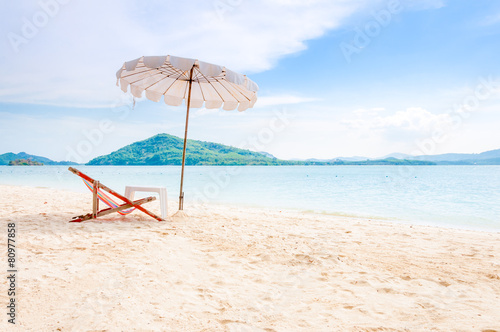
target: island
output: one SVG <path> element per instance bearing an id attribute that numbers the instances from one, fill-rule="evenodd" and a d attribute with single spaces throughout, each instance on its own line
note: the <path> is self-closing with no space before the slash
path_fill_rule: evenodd
<path id="1" fill-rule="evenodd" d="M 355 161 L 347 161 L 335 159 L 326 161 L 308 160 L 285 160 L 279 159 L 268 153 L 251 151 L 247 149 L 238 148 L 218 143 L 187 139 L 186 165 L 219 165 L 223 166 L 250 165 L 269 165 L 273 166 L 290 165 L 435 165 L 435 162 L 415 160 L 402 160 L 394 158 L 389 158 L 377 160 Z M 86 165 L 132 165 L 136 166 L 169 165 L 181 165 L 182 159 L 183 139 L 169 134 L 164 133 L 125 146 L 109 154 L 95 158 L 89 161 Z"/>
<path id="2" fill-rule="evenodd" d="M 43 166 L 44 164 L 34 160 L 28 159 L 15 159 L 17 160 L 13 160 L 9 161 L 8 166 Z"/>

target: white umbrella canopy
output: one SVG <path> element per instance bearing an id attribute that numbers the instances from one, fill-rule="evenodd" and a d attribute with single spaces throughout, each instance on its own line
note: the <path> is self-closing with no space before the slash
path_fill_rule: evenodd
<path id="1" fill-rule="evenodd" d="M 183 190 L 183 183 L 188 125 L 190 108 L 200 108 L 234 110 L 243 111 L 254 106 L 257 99 L 258 85 L 244 75 L 232 71 L 222 66 L 212 64 L 193 59 L 167 55 L 165 56 L 145 56 L 124 63 L 117 73 L 117 83 L 125 93 L 129 90 L 135 98 L 141 98 L 144 92 L 147 99 L 158 102 L 163 98 L 165 103 L 172 106 L 180 106 L 184 100 L 187 107 L 183 152 L 179 201 L 179 210 L 183 210 L 184 195 Z"/>
<path id="2" fill-rule="evenodd" d="M 166 55 L 168 56 L 145 56 L 131 61 L 125 62 L 116 75 L 122 90 L 126 93 L 130 85 L 130 91 L 134 97 L 140 98 L 145 90 L 147 99 L 157 102 L 163 97 L 166 104 L 173 106 L 180 106 L 183 100 L 187 100 L 191 95 L 190 108 L 199 108 L 204 106 L 208 109 L 216 109 L 221 107 L 225 110 L 233 110 L 237 108 L 240 112 L 252 107 L 257 99 L 258 85 L 244 75 L 232 71 L 224 67 L 192 59 Z M 189 93 L 189 85 L 192 81 L 191 93 Z"/>

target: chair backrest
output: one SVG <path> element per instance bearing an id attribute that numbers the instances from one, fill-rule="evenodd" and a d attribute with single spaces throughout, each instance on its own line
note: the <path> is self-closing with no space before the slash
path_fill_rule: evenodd
<path id="1" fill-rule="evenodd" d="M 97 195 L 100 201 L 101 201 L 105 204 L 111 208 L 117 208 L 120 204 L 117 203 L 107 195 L 104 191 L 99 188 L 97 190 Z M 92 193 L 93 191 L 93 187 L 94 187 L 93 183 L 89 181 L 86 179 L 82 178 L 82 180 L 87 187 Z M 117 212 L 122 215 L 126 215 L 129 214 L 135 210 L 137 208 L 133 208 L 122 210 Z"/>

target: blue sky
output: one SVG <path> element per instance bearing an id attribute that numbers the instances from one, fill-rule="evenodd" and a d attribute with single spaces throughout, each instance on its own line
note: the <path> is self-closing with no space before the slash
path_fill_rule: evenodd
<path id="1" fill-rule="evenodd" d="M 186 109 L 139 99 L 132 108 L 132 99 L 115 86 L 115 73 L 124 62 L 144 55 L 178 55 L 219 64 L 246 74 L 260 85 L 259 99 L 254 108 L 241 113 L 218 110 L 194 109 L 190 121 L 189 138 L 197 139 L 267 151 L 281 158 L 329 158 L 358 155 L 376 157 L 395 152 L 414 154 L 434 154 L 452 152 L 478 152 L 500 148 L 500 74 L 498 56 L 500 49 L 500 1 L 431 1 L 393 0 L 389 1 L 283 0 L 253 1 L 241 0 L 191 1 L 117 1 L 42 0 L 5 3 L 1 13 L 0 68 L 0 153 L 24 151 L 58 160 L 85 161 L 161 132 L 182 136 Z"/>

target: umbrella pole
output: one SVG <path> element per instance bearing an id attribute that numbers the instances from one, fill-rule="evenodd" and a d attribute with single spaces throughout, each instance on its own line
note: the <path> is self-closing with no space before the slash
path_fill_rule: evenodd
<path id="1" fill-rule="evenodd" d="M 192 80 L 194 68 L 194 64 L 190 71 L 189 85 L 188 92 L 187 111 L 186 115 L 185 132 L 183 150 L 182 162 L 181 175 L 180 189 L 179 202 L 179 210 L 183 210 L 183 201 L 184 197 L 183 188 L 184 166 L 185 166 L 186 145 L 187 141 L 188 125 L 189 116 L 190 104 L 191 94 Z"/>

